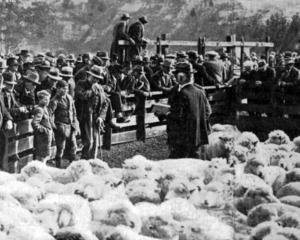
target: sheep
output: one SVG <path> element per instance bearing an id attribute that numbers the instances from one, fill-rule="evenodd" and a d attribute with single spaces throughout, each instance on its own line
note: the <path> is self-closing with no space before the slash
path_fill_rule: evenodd
<path id="1" fill-rule="evenodd" d="M 199 213 L 199 216 L 197 220 L 191 221 L 187 221 L 182 224 L 183 226 L 183 234 L 184 238 L 182 239 L 195 240 L 230 240 L 234 239 L 234 230 L 229 226 L 225 224 L 216 218 L 208 215 L 209 214 L 201 215 Z"/>
<path id="2" fill-rule="evenodd" d="M 274 239 L 279 240 L 290 240 L 284 236 L 280 235 L 279 236 L 276 232 L 276 234 L 272 234 L 268 235 L 262 239 L 265 240 L 276 240 Z"/>
<path id="3" fill-rule="evenodd" d="M 235 137 L 232 133 L 228 132 L 224 132 L 222 131 L 220 132 L 213 132 L 208 136 L 209 142 L 209 144 L 204 146 L 205 153 L 203 157 L 203 159 L 207 160 L 211 160 L 213 158 L 224 158 L 228 159 L 229 155 L 232 150 L 234 145 Z"/>
<path id="4" fill-rule="evenodd" d="M 168 185 L 165 189 L 165 193 L 161 195 L 163 200 L 165 201 L 168 200 L 175 198 L 180 198 L 187 199 L 189 198 L 192 191 L 196 189 L 192 188 L 195 187 L 189 183 L 188 179 L 182 178 L 177 178 Z"/>
<path id="5" fill-rule="evenodd" d="M 278 235 L 283 236 L 290 240 L 300 240 L 300 229 L 293 228 L 289 228 L 287 227 L 285 228 L 280 228 L 278 232 L 277 233 Z"/>
<path id="6" fill-rule="evenodd" d="M 91 165 L 92 171 L 92 173 L 99 176 L 109 175 L 113 175 L 113 172 L 109 167 L 107 163 L 99 159 L 91 159 L 87 162 Z"/>
<path id="7" fill-rule="evenodd" d="M 265 183 L 262 179 L 252 174 L 241 174 L 243 175 L 238 175 L 235 180 L 233 190 L 233 195 L 236 197 L 241 197 L 245 194 L 248 189 L 253 189 L 257 187 L 259 187 L 265 189 L 267 190 L 265 191 L 271 192 L 272 190 L 270 186 Z"/>
<path id="8" fill-rule="evenodd" d="M 15 176 L 13 175 L 0 170 L 0 185 L 4 185 L 6 183 L 11 181 L 15 181 L 17 180 Z"/>
<path id="9" fill-rule="evenodd" d="M 270 186 L 272 187 L 274 194 L 276 194 L 279 189 L 286 184 L 286 173 L 282 168 L 275 166 L 267 166 L 269 167 L 265 167 L 261 168 L 261 173 L 260 175 L 263 180 Z"/>
<path id="10" fill-rule="evenodd" d="M 204 177 L 203 181 L 206 185 L 207 184 L 217 178 L 221 181 L 224 179 L 224 175 L 228 174 L 233 174 L 234 172 L 227 163 L 226 159 L 222 158 L 215 158 L 211 160 L 208 165 L 207 168 L 204 169 Z"/>
<path id="11" fill-rule="evenodd" d="M 300 198 L 299 196 L 289 195 L 290 196 L 286 196 L 278 199 L 282 202 L 282 203 L 293 206 L 300 208 Z"/>
<path id="12" fill-rule="evenodd" d="M 133 180 L 138 179 L 148 178 L 151 179 L 157 179 L 160 177 L 160 173 L 158 165 L 155 162 L 148 160 L 142 156 L 138 155 L 130 159 L 125 160 L 124 164 L 123 165 L 123 174 L 122 179 L 127 183 Z"/>
<path id="13" fill-rule="evenodd" d="M 251 174 L 255 175 L 262 178 L 263 177 L 262 173 L 262 169 L 266 166 L 265 161 L 258 157 L 254 157 L 250 159 L 249 158 L 245 165 L 244 169 L 244 173 Z"/>
<path id="14" fill-rule="evenodd" d="M 252 229 L 251 233 L 250 240 L 261 240 L 265 239 L 265 237 L 271 234 L 275 234 L 279 229 L 280 228 L 276 222 L 268 221 L 269 222 L 264 222 L 259 224 L 254 228 Z"/>
<path id="15" fill-rule="evenodd" d="M 172 239 L 178 235 L 180 228 L 179 222 L 174 221 L 170 212 L 163 211 L 159 206 L 149 203 L 140 203 L 136 206 L 141 216 L 142 222 L 141 234 L 150 237 L 161 239 Z"/>
<path id="16" fill-rule="evenodd" d="M 259 144 L 259 140 L 257 136 L 254 133 L 250 132 L 242 132 L 242 133 L 237 139 L 235 143 L 236 144 L 244 147 L 247 148 L 250 153 L 257 152 L 257 148 Z"/>
<path id="17" fill-rule="evenodd" d="M 157 182 L 153 180 L 147 179 L 137 179 L 139 180 L 134 180 L 128 183 L 126 187 L 126 194 L 132 203 L 135 204 L 139 202 L 143 202 L 143 201 L 155 203 L 159 203 L 161 202 L 160 195 L 160 189 Z"/>
<path id="18" fill-rule="evenodd" d="M 275 131 L 271 131 L 268 135 L 268 139 L 264 142 L 268 144 L 270 144 L 268 143 L 279 145 L 286 145 L 291 144 L 291 141 L 289 137 L 284 131 L 280 130 L 273 130 Z"/>
<path id="19" fill-rule="evenodd" d="M 279 199 L 280 198 L 291 195 L 300 196 L 300 182 L 293 182 L 289 183 L 285 185 L 279 189 L 276 195 Z"/>
<path id="20" fill-rule="evenodd" d="M 299 215 L 300 214 L 300 210 L 299 208 L 284 204 L 272 203 L 269 203 L 265 204 L 261 204 L 257 206 L 250 210 L 248 214 L 247 221 L 248 225 L 254 227 L 259 224 L 266 221 L 275 221 L 282 215 L 288 213 L 294 213 Z"/>
<path id="21" fill-rule="evenodd" d="M 280 218 L 276 220 L 276 223 L 283 227 L 296 228 L 300 229 L 300 216 L 294 213 L 284 213 L 284 214 L 280 216 Z"/>
<path id="22" fill-rule="evenodd" d="M 274 196 L 272 192 L 267 189 L 259 188 L 261 187 L 257 187 L 253 189 L 248 189 L 246 193 L 245 193 L 243 197 L 236 200 L 236 204 L 237 210 L 244 214 L 245 215 L 247 215 L 250 210 L 256 206 L 263 203 L 280 203 L 280 201 Z"/>
<path id="23" fill-rule="evenodd" d="M 141 220 L 137 210 L 129 200 L 123 199 L 117 199 L 117 198 L 113 201 L 105 199 L 90 202 L 90 207 L 92 214 L 92 222 L 98 222 L 104 225 L 111 226 L 115 226 L 122 225 L 127 226 L 131 228 L 136 232 L 140 232 L 141 226 Z"/>
<path id="24" fill-rule="evenodd" d="M 234 146 L 231 152 L 230 153 L 229 157 L 228 162 L 232 168 L 234 166 L 237 164 L 244 163 L 247 161 L 248 157 L 248 150 L 247 148 L 240 145 L 234 145 Z"/>
<path id="25" fill-rule="evenodd" d="M 14 182 L 9 182 L 4 185 L 0 186 L 0 190 L 4 191 L 8 193 L 20 202 L 23 207 L 30 210 L 33 210 L 38 203 L 38 201 L 42 199 L 44 197 L 45 193 L 40 189 L 36 187 L 32 187 L 25 183 L 16 181 L 12 181 Z"/>
<path id="26" fill-rule="evenodd" d="M 242 133 L 238 130 L 237 126 L 228 124 L 215 124 L 211 126 L 211 131 L 214 132 L 229 132 L 234 134 L 235 136 L 236 137 L 240 135 Z"/>
<path id="27" fill-rule="evenodd" d="M 286 173 L 286 179 L 287 183 L 300 181 L 300 168 L 296 168 Z"/>
<path id="28" fill-rule="evenodd" d="M 78 181 L 81 177 L 94 174 L 92 172 L 92 168 L 91 164 L 88 161 L 84 160 L 77 160 L 79 161 L 74 161 L 68 166 L 66 170 L 70 176 L 71 177 L 71 181 L 74 182 Z"/>
<path id="29" fill-rule="evenodd" d="M 107 234 L 104 240 L 158 240 L 158 239 L 141 235 L 140 235 L 129 228 L 124 226 L 117 226 L 117 227 L 111 230 L 109 234 Z"/>
<path id="30" fill-rule="evenodd" d="M 300 153 L 300 136 L 299 136 L 295 138 L 294 137 L 293 142 L 294 145 L 292 151 L 299 153 Z"/>
<path id="31" fill-rule="evenodd" d="M 61 195 L 51 194 L 41 201 L 40 201 L 38 205 L 34 211 L 34 215 L 37 220 L 41 225 L 46 230 L 53 235 L 57 233 L 59 229 L 66 227 L 71 227 L 76 226 L 87 229 L 91 220 L 91 211 L 88 202 L 82 198 L 78 196 L 74 195 Z"/>
<path id="32" fill-rule="evenodd" d="M 232 193 L 229 186 L 225 185 L 220 182 L 216 181 L 212 181 L 208 185 L 204 185 L 200 190 L 200 188 L 195 190 L 191 195 L 188 201 L 192 203 L 196 208 L 223 208 L 229 200 L 231 197 Z"/>
<path id="33" fill-rule="evenodd" d="M 61 228 L 56 234 L 55 237 L 56 240 L 98 240 L 98 238 L 88 229 L 77 228 L 71 227 Z"/>

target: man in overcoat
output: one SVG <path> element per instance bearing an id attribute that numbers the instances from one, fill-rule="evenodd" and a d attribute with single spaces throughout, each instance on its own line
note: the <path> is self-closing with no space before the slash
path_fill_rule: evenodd
<path id="1" fill-rule="evenodd" d="M 209 124 L 209 117 L 211 113 L 211 108 L 203 90 L 199 85 L 194 84 L 192 79 L 193 71 L 192 65 L 186 62 L 176 63 L 175 74 L 179 85 L 175 86 L 170 93 L 168 101 L 170 106 L 170 111 L 167 117 L 167 123 L 168 143 L 170 150 L 170 158 L 200 158 L 200 147 L 203 145 L 208 144 Z"/>
<path id="2" fill-rule="evenodd" d="M 135 57 L 140 55 L 141 51 L 145 46 L 144 31 L 144 25 L 148 23 L 148 21 L 147 17 L 144 16 L 139 18 L 139 21 L 136 22 L 132 24 L 129 28 L 128 33 L 131 39 L 132 38 L 134 41 L 136 43 L 130 46 L 129 45 L 128 54 L 128 60 L 131 61 L 134 59 L 135 59 Z"/>
<path id="3" fill-rule="evenodd" d="M 110 56 L 112 59 L 115 54 L 121 63 L 123 63 L 124 58 L 125 59 L 124 55 L 125 47 L 119 45 L 119 40 L 126 40 L 130 42 L 130 44 L 134 44 L 134 42 L 132 38 L 128 35 L 128 22 L 131 17 L 130 18 L 129 14 L 123 14 L 123 15 L 120 20 L 115 26 L 113 30 L 113 39 L 110 51 Z"/>
<path id="4" fill-rule="evenodd" d="M 106 118 L 107 110 L 110 103 L 109 102 L 102 86 L 98 83 L 102 78 L 102 67 L 95 65 L 87 72 L 88 74 L 87 78 L 78 82 L 75 91 L 75 98 L 77 102 L 77 114 L 80 125 L 80 129 L 83 146 L 81 159 L 92 159 L 97 158 L 99 147 L 101 146 L 100 139 L 100 134 L 104 127 L 104 122 Z"/>

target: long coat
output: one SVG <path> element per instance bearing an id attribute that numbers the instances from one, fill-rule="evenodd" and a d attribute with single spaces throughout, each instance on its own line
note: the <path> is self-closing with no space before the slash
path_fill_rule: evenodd
<path id="1" fill-rule="evenodd" d="M 135 45 L 131 45 L 128 50 L 128 55 L 129 61 L 132 61 L 135 57 L 136 56 L 140 55 L 142 47 L 144 35 L 144 25 L 140 22 L 134 22 L 129 28 L 128 33 L 131 38 L 135 41 Z"/>
<path id="2" fill-rule="evenodd" d="M 209 125 L 208 123 L 211 112 L 211 108 L 203 90 L 202 90 L 200 86 L 196 85 L 189 84 L 179 91 L 179 86 L 174 87 L 170 93 L 168 101 L 170 105 L 170 113 L 168 116 L 167 123 L 168 143 L 171 147 L 182 146 L 198 147 L 202 145 L 208 144 Z"/>
<path id="3" fill-rule="evenodd" d="M 126 21 L 119 21 L 115 26 L 113 30 L 113 38 L 111 47 L 110 52 L 110 57 L 112 58 L 115 53 L 118 57 L 119 61 L 122 61 L 124 57 L 123 54 L 124 47 L 120 46 L 118 43 L 119 40 L 129 40 L 130 37 L 129 36 L 127 32 L 127 25 Z"/>

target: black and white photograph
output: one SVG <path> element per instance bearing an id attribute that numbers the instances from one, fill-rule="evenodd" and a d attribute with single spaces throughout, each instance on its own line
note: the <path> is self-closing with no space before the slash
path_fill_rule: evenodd
<path id="1" fill-rule="evenodd" d="M 300 240 L 300 0 L 0 0 L 0 240 Z"/>

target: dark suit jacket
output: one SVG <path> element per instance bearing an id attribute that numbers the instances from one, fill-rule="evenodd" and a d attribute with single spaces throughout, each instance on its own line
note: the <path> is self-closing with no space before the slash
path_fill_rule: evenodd
<path id="1" fill-rule="evenodd" d="M 144 27 L 142 23 L 140 22 L 136 22 L 134 23 L 129 27 L 128 34 L 136 43 L 137 44 L 141 44 L 144 36 Z"/>
<path id="2" fill-rule="evenodd" d="M 294 67 L 293 66 L 289 72 L 284 71 L 281 76 L 280 81 L 281 82 L 285 82 L 288 87 L 292 87 L 295 86 L 299 87 L 300 83 L 300 71 Z"/>
<path id="3" fill-rule="evenodd" d="M 179 87 L 177 86 L 173 88 L 169 96 L 170 112 L 168 116 L 167 128 L 168 136 L 168 144 L 171 146 L 193 146 L 197 147 L 201 145 L 208 144 L 209 125 L 208 123 L 211 112 L 211 108 L 203 90 L 202 90 L 200 86 L 191 84 L 186 86 L 178 92 Z"/>

